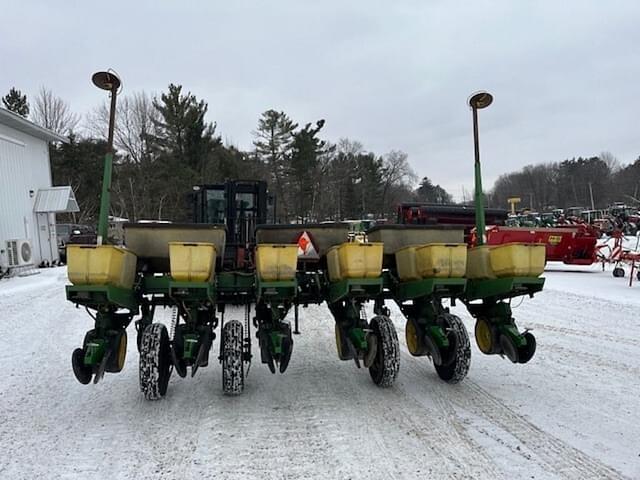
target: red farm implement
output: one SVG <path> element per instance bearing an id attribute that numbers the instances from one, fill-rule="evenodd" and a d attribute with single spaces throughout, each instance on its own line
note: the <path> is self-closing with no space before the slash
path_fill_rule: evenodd
<path id="1" fill-rule="evenodd" d="M 497 245 L 514 242 L 521 243 L 544 243 L 546 247 L 546 261 L 558 261 L 573 265 L 590 265 L 596 261 L 596 243 L 599 235 L 598 231 L 589 225 L 583 223 L 557 226 L 553 228 L 539 227 L 507 227 L 503 225 L 507 217 L 507 211 L 498 209 L 485 209 L 486 222 L 488 226 L 486 230 L 486 243 L 490 245 Z M 473 207 L 465 206 L 440 205 L 413 203 L 402 203 L 398 209 L 398 223 L 409 224 L 446 225 L 460 225 L 465 227 L 465 239 L 471 245 L 475 245 L 475 214 Z"/>
<path id="2" fill-rule="evenodd" d="M 581 224 L 580 225 L 562 226 L 551 228 L 536 228 L 495 226 L 487 228 L 487 245 L 498 245 L 512 242 L 525 243 L 544 243 L 546 247 L 546 261 L 560 261 L 566 264 L 575 265 L 590 265 L 596 261 L 597 249 L 596 245 L 598 236 L 596 231 L 587 225 Z"/>
<path id="3" fill-rule="evenodd" d="M 604 272 L 606 262 L 614 265 L 612 273 L 614 277 L 620 278 L 625 276 L 624 264 L 630 266 L 629 286 L 632 286 L 634 275 L 640 282 L 640 252 L 637 251 L 640 244 L 640 237 L 637 237 L 634 251 L 625 247 L 625 236 L 621 230 L 615 230 L 610 237 L 613 239 L 613 245 L 609 242 L 603 245 L 599 249 L 598 258 L 602 263 L 602 268 Z"/>

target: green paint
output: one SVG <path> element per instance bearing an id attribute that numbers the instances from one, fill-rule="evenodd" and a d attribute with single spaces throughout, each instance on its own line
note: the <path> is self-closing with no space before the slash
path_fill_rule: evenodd
<path id="1" fill-rule="evenodd" d="M 98 228 L 98 239 L 102 239 L 102 244 L 108 244 L 108 220 L 110 205 L 110 200 L 111 184 L 113 161 L 113 154 L 110 152 L 105 155 L 102 188 Z"/>
<path id="2" fill-rule="evenodd" d="M 363 351 L 367 350 L 368 344 L 366 338 L 366 334 L 362 328 L 355 327 L 348 330 L 348 336 L 351 341 L 357 350 Z"/>
<path id="3" fill-rule="evenodd" d="M 192 333 L 184 335 L 183 340 L 184 340 L 183 345 L 183 359 L 194 359 L 198 352 L 198 343 L 199 339 L 197 334 Z"/>
<path id="4" fill-rule="evenodd" d="M 513 323 L 503 323 L 498 325 L 498 330 L 503 334 L 511 338 L 517 349 L 526 345 L 526 341 L 523 335 L 520 334 L 515 324 Z"/>
<path id="5" fill-rule="evenodd" d="M 445 348 L 449 346 L 449 340 L 441 326 L 435 325 L 431 325 L 426 329 L 426 334 L 433 339 L 437 346 L 441 348 Z"/>
<path id="6" fill-rule="evenodd" d="M 282 342 L 284 335 L 277 331 L 270 331 L 269 335 L 271 347 L 271 353 L 274 355 L 282 355 Z"/>
<path id="7" fill-rule="evenodd" d="M 178 282 L 170 281 L 168 285 L 169 286 L 168 295 L 175 300 L 186 304 L 208 302 L 214 303 L 215 299 L 215 286 L 208 282 Z"/>
<path id="8" fill-rule="evenodd" d="M 256 274 L 255 286 L 256 284 L 256 296 L 257 300 L 263 299 L 269 302 L 279 302 L 292 299 L 296 296 L 297 288 L 297 283 L 295 279 L 291 280 L 275 281 L 261 281 Z"/>
<path id="9" fill-rule="evenodd" d="M 231 272 L 221 272 L 216 275 L 216 282 L 218 290 L 223 291 L 227 290 L 234 291 L 249 291 L 253 289 L 255 281 L 255 277 L 253 273 Z"/>
<path id="10" fill-rule="evenodd" d="M 464 295 L 467 301 L 491 298 L 504 299 L 524 295 L 532 295 L 542 290 L 545 279 L 541 277 L 504 277 L 506 278 L 469 280 Z"/>
<path id="11" fill-rule="evenodd" d="M 412 300 L 435 295 L 439 297 L 453 297 L 459 295 L 464 291 L 467 280 L 463 278 L 429 278 L 418 280 L 398 283 L 394 285 L 385 284 L 385 287 L 390 288 L 393 292 L 395 297 L 401 301 Z"/>
<path id="12" fill-rule="evenodd" d="M 168 294 L 169 290 L 169 284 L 172 278 L 168 275 L 156 276 L 152 274 L 144 275 L 142 283 L 142 288 L 145 294 Z"/>
<path id="13" fill-rule="evenodd" d="M 106 340 L 99 338 L 91 339 L 85 346 L 84 364 L 92 366 L 100 363 L 103 359 L 106 348 Z"/>
<path id="14" fill-rule="evenodd" d="M 328 293 L 326 297 L 327 302 L 334 303 L 346 298 L 352 298 L 365 299 L 374 297 L 378 295 L 382 292 L 383 282 L 383 277 L 375 278 L 346 279 L 330 284 L 328 289 Z"/>
<path id="15" fill-rule="evenodd" d="M 90 308 L 99 309 L 103 307 L 114 306 L 120 308 L 125 308 L 131 310 L 134 314 L 138 312 L 139 306 L 137 297 L 132 289 L 125 289 L 113 286 L 97 285 L 70 285 L 65 287 L 68 300 L 76 304 L 86 306 Z"/>

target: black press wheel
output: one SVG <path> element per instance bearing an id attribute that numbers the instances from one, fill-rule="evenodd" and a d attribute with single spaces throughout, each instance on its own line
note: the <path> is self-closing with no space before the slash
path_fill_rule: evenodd
<path id="1" fill-rule="evenodd" d="M 500 334 L 499 340 L 503 355 L 504 355 L 513 363 L 518 363 L 520 354 L 519 350 L 515 344 L 511 337 L 505 334 Z"/>
<path id="2" fill-rule="evenodd" d="M 377 344 L 376 354 L 372 364 L 369 368 L 370 375 L 374 383 L 380 387 L 387 388 L 392 386 L 398 374 L 400 363 L 400 349 L 396 330 L 390 318 L 386 316 L 376 316 L 371 321 L 370 326 L 372 333 L 376 338 Z"/>
<path id="3" fill-rule="evenodd" d="M 443 313 L 442 319 L 446 326 L 447 330 L 447 335 L 450 344 L 448 354 L 443 356 L 450 360 L 441 365 L 434 365 L 437 373 L 440 378 L 448 383 L 453 384 L 458 383 L 464 379 L 468 372 L 470 365 L 471 354 L 470 343 L 467 331 L 461 319 L 453 314 Z"/>
<path id="4" fill-rule="evenodd" d="M 142 333 L 139 366 L 139 375 L 140 389 L 147 400 L 155 400 L 159 399 L 166 394 L 168 384 L 171 372 L 170 347 L 169 339 L 166 327 L 162 324 L 156 323 L 147 326 Z"/>
<path id="5" fill-rule="evenodd" d="M 621 278 L 625 276 L 625 272 L 623 268 L 619 267 L 617 267 L 613 269 L 613 276 L 617 278 Z"/>
<path id="6" fill-rule="evenodd" d="M 243 340 L 243 327 L 241 321 L 233 320 L 224 325 L 222 333 L 222 375 L 223 393 L 227 395 L 238 395 L 242 393 L 244 388 Z"/>
<path id="7" fill-rule="evenodd" d="M 284 373 L 287 368 L 291 358 L 293 347 L 293 340 L 290 325 L 286 324 L 283 327 L 283 333 L 284 337 L 282 340 L 282 353 L 280 357 L 279 369 L 280 373 Z"/>
<path id="8" fill-rule="evenodd" d="M 85 385 L 90 383 L 92 378 L 92 367 L 84 364 L 85 351 L 80 348 L 76 348 L 72 354 L 72 366 L 74 374 L 76 378 L 80 383 Z"/>
<path id="9" fill-rule="evenodd" d="M 344 330 L 336 322 L 335 327 L 335 334 L 336 346 L 339 359 L 343 361 L 352 360 L 354 356 L 353 352 L 348 343 Z"/>
<path id="10" fill-rule="evenodd" d="M 533 334 L 529 332 L 524 332 L 523 336 L 526 341 L 526 345 L 523 346 L 518 349 L 518 362 L 522 364 L 526 363 L 531 360 L 535 353 L 536 349 L 536 340 Z"/>

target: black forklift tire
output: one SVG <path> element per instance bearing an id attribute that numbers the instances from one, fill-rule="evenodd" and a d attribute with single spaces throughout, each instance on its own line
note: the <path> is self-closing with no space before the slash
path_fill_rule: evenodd
<path id="1" fill-rule="evenodd" d="M 451 353 L 452 357 L 452 361 L 442 365 L 435 365 L 435 369 L 439 377 L 446 382 L 450 384 L 455 384 L 461 382 L 466 376 L 470 367 L 471 353 L 470 343 L 467 331 L 465 326 L 461 319 L 455 315 L 448 313 L 443 313 L 443 319 L 448 328 L 447 334 L 450 344 L 449 348 L 454 350 Z"/>
<path id="2" fill-rule="evenodd" d="M 171 372 L 170 347 L 169 338 L 166 327 L 162 324 L 156 323 L 147 326 L 142 334 L 139 367 L 139 379 L 141 391 L 147 400 L 157 400 L 164 396 L 166 393 Z"/>
<path id="3" fill-rule="evenodd" d="M 400 349 L 396 329 L 389 317 L 382 315 L 373 318 L 369 324 L 373 334 L 377 337 L 377 351 L 373 363 L 369 368 L 369 372 L 372 379 L 375 384 L 382 388 L 388 388 L 392 386 L 396 379 L 399 371 L 400 363 Z"/>
<path id="4" fill-rule="evenodd" d="M 223 393 L 226 395 L 238 395 L 242 393 L 244 389 L 244 382 L 245 376 L 243 358 L 243 326 L 240 321 L 234 320 L 224 324 L 222 335 L 222 381 Z"/>

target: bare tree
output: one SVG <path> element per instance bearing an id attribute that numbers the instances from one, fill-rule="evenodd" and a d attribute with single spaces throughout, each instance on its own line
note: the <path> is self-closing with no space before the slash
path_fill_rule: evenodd
<path id="1" fill-rule="evenodd" d="M 116 115 L 116 124 L 114 134 L 114 144 L 117 149 L 135 163 L 142 163 L 147 159 L 150 152 L 148 139 L 156 134 L 156 126 L 160 120 L 160 114 L 153 104 L 152 97 L 144 92 L 138 92 L 118 99 Z M 87 129 L 96 137 L 106 139 L 109 119 L 109 105 L 105 102 L 90 113 L 86 119 Z"/>
<path id="2" fill-rule="evenodd" d="M 396 199 L 391 198 L 391 193 L 397 186 L 405 186 L 411 188 L 417 179 L 416 175 L 411 168 L 408 162 L 408 156 L 405 152 L 392 150 L 383 157 L 383 177 L 382 204 L 386 206 Z"/>
<path id="3" fill-rule="evenodd" d="M 77 127 L 80 117 L 71 111 L 69 104 L 49 90 L 42 86 L 33 102 L 31 117 L 33 122 L 43 127 L 53 131 L 61 135 L 68 135 Z"/>
<path id="4" fill-rule="evenodd" d="M 364 148 L 362 143 L 346 138 L 340 138 L 337 144 L 336 151 L 345 155 L 350 155 L 355 156 L 364 153 Z"/>
<path id="5" fill-rule="evenodd" d="M 619 171 L 622 167 L 618 159 L 610 152 L 606 151 L 600 153 L 599 158 L 606 164 L 609 169 L 611 173 L 615 173 Z"/>

